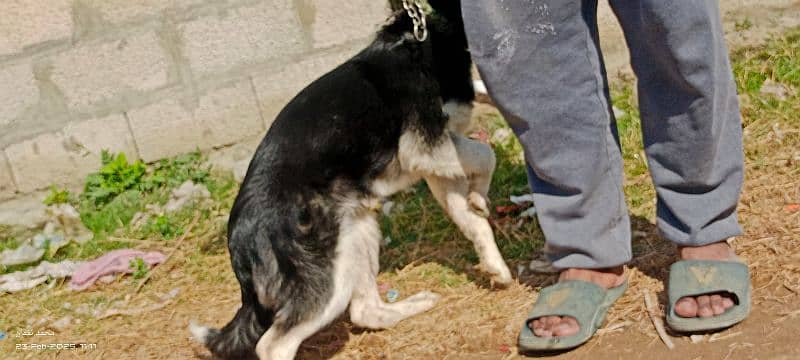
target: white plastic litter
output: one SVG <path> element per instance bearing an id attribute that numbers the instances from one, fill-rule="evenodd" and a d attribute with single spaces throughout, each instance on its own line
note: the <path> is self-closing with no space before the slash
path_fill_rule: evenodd
<path id="1" fill-rule="evenodd" d="M 559 270 L 552 266 L 552 265 L 548 260 L 535 259 L 530 262 L 529 268 L 532 272 L 542 274 L 554 274 L 559 273 Z"/>
<path id="2" fill-rule="evenodd" d="M 57 204 L 49 206 L 46 210 L 49 218 L 43 232 L 44 235 L 51 238 L 51 242 L 50 246 L 52 251 L 53 246 L 52 237 L 57 234 L 61 235 L 63 241 L 59 242 L 61 246 L 65 245 L 70 241 L 74 241 L 79 243 L 83 243 L 91 239 L 93 235 L 82 223 L 79 212 L 71 205 L 67 204 Z"/>
<path id="3" fill-rule="evenodd" d="M 46 281 L 50 278 L 61 278 L 70 277 L 72 274 L 83 262 L 78 262 L 66 260 L 58 263 L 52 263 L 45 261 L 40 264 L 35 268 L 24 271 L 20 271 L 0 276 L 0 293 L 11 292 L 11 293 L 33 288 Z"/>
<path id="4" fill-rule="evenodd" d="M 530 203 L 533 203 L 533 194 L 523 194 L 525 195 L 514 196 L 516 195 L 511 195 L 510 197 L 510 201 L 515 204 L 518 205 L 522 205 Z"/>
<path id="5" fill-rule="evenodd" d="M 484 82 L 481 80 L 473 80 L 473 87 L 475 92 L 479 94 L 488 95 L 488 91 L 486 87 Z"/>
<path id="6" fill-rule="evenodd" d="M 0 265 L 9 266 L 24 264 L 35 262 L 42 258 L 44 254 L 44 249 L 33 246 L 29 243 L 25 243 L 14 249 L 8 249 L 0 253 Z"/>
<path id="7" fill-rule="evenodd" d="M 520 212 L 520 217 L 523 217 L 532 218 L 536 216 L 536 208 L 532 206 L 530 207 L 521 213 Z"/>

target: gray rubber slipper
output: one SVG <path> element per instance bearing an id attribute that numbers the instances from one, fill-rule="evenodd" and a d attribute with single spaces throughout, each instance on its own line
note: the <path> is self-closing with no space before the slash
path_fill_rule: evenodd
<path id="1" fill-rule="evenodd" d="M 604 321 L 608 310 L 613 303 L 623 294 L 627 287 L 627 279 L 622 285 L 607 290 L 591 282 L 570 280 L 559 282 L 542 290 L 526 320 L 519 335 L 518 344 L 520 351 L 524 353 L 568 350 L 580 346 L 591 338 Z M 579 333 L 570 336 L 558 337 L 540 337 L 535 335 L 527 324 L 533 320 L 545 316 L 569 316 L 575 318 L 580 327 Z"/>
<path id="2" fill-rule="evenodd" d="M 671 266 L 668 287 L 669 303 L 666 320 L 669 326 L 673 329 L 680 332 L 694 332 L 716 330 L 731 326 L 745 319 L 749 314 L 751 307 L 751 301 L 750 296 L 751 290 L 749 270 L 746 264 L 736 261 L 688 260 L 683 260 L 675 263 Z M 724 314 L 703 318 L 686 318 L 678 316 L 674 310 L 676 302 L 681 298 L 688 296 L 694 296 L 720 292 L 726 292 L 736 295 L 735 306 L 729 309 Z"/>

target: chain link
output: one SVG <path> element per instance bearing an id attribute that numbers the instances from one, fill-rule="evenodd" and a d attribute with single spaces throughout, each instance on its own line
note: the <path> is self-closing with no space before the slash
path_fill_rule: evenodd
<path id="1" fill-rule="evenodd" d="M 416 40 L 423 42 L 427 39 L 428 35 L 426 20 L 421 1 L 419 0 L 402 0 L 403 6 L 409 16 L 412 20 L 414 28 L 413 33 Z"/>

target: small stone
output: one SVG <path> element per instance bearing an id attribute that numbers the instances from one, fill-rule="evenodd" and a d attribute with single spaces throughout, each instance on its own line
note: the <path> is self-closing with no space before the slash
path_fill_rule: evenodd
<path id="1" fill-rule="evenodd" d="M 550 262 L 546 260 L 539 260 L 535 259 L 530 262 L 529 268 L 532 272 L 536 273 L 545 274 L 552 274 L 559 273 L 558 269 L 554 268 Z"/>
<path id="2" fill-rule="evenodd" d="M 533 218 L 536 214 L 536 208 L 534 207 L 530 207 L 524 211 L 521 214 L 520 212 L 520 217 L 522 217 Z"/>
<path id="3" fill-rule="evenodd" d="M 72 324 L 73 318 L 73 317 L 68 315 L 54 322 L 49 327 L 57 331 L 61 332 L 67 329 Z"/>
<path id="4" fill-rule="evenodd" d="M 692 343 L 695 344 L 702 342 L 705 340 L 705 335 L 695 334 L 696 335 L 691 335 L 690 338 Z"/>
<path id="5" fill-rule="evenodd" d="M 788 91 L 786 87 L 768 78 L 762 85 L 760 91 L 762 94 L 766 94 L 771 95 L 781 101 L 786 100 Z"/>
<path id="6" fill-rule="evenodd" d="M 382 211 L 385 216 L 389 216 L 390 215 L 395 204 L 393 201 L 385 201 L 382 207 Z"/>
<path id="7" fill-rule="evenodd" d="M 513 134 L 511 130 L 507 128 L 500 128 L 495 131 L 492 137 L 492 143 L 500 144 L 504 144 L 505 143 L 511 138 L 512 134 Z"/>
<path id="8" fill-rule="evenodd" d="M 391 303 L 393 303 L 397 301 L 399 297 L 399 291 L 395 289 L 389 289 L 386 293 L 386 297 L 388 302 Z"/>
<path id="9" fill-rule="evenodd" d="M 179 210 L 191 203 L 200 200 L 205 199 L 210 197 L 210 193 L 206 186 L 200 184 L 196 184 L 190 180 L 188 180 L 172 191 L 171 198 L 164 206 L 164 210 L 168 212 L 174 212 Z"/>
<path id="10" fill-rule="evenodd" d="M 615 117 L 615 118 L 619 118 L 626 115 L 627 113 L 623 110 L 613 105 L 612 110 Z"/>

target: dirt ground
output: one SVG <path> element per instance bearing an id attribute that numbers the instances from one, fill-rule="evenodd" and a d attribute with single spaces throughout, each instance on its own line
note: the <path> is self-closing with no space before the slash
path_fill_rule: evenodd
<path id="1" fill-rule="evenodd" d="M 748 262 L 752 274 L 754 311 L 746 321 L 722 332 L 692 338 L 670 333 L 675 349 L 669 350 L 657 336 L 643 299 L 650 292 L 660 300 L 659 316 L 663 316 L 665 297 L 663 285 L 675 252 L 673 246 L 658 238 L 652 218 L 634 216 L 634 260 L 630 265 L 630 289 L 610 311 L 605 327 L 584 347 L 552 357 L 556 359 L 800 359 L 800 349 L 795 342 L 800 329 L 800 211 L 786 205 L 800 203 L 798 129 L 783 130 L 784 134 L 794 132 L 795 141 L 767 140 L 773 142 L 757 160 L 747 159 L 747 177 L 739 210 L 745 233 L 732 242 L 740 255 Z M 157 304 L 173 289 L 181 290 L 161 308 L 135 315 L 98 319 L 89 315 L 75 315 L 79 322 L 43 342 L 97 344 L 91 350 L 36 351 L 15 349 L 14 335 L 0 342 L 0 358 L 7 359 L 181 359 L 210 358 L 206 349 L 190 340 L 187 327 L 191 319 L 218 328 L 229 321 L 239 305 L 239 290 L 224 251 L 209 255 L 200 250 L 208 240 L 201 236 L 187 240 L 155 272 L 149 283 L 138 293 L 129 278 L 73 295 L 61 283 L 51 288 L 44 286 L 0 300 L 0 323 L 28 324 L 32 328 L 61 317 L 67 308 L 77 314 L 77 304 L 106 304 L 122 300 L 133 307 Z M 421 244 L 415 253 L 423 254 L 398 271 L 382 273 L 379 280 L 398 289 L 402 298 L 426 289 L 443 295 L 437 306 L 427 313 L 405 320 L 395 328 L 382 331 L 366 331 L 352 327 L 345 315 L 301 345 L 299 359 L 520 359 L 515 346 L 517 333 L 539 290 L 555 281 L 555 275 L 538 275 L 526 270 L 527 260 L 514 260 L 509 264 L 518 281 L 505 290 L 490 289 L 485 279 L 468 267 L 451 267 L 446 247 Z M 732 48 L 762 41 L 768 33 L 800 24 L 800 1 L 736 1 L 723 1 L 727 29 L 748 19 L 752 26 L 727 33 Z M 609 49 L 613 56 L 610 67 L 626 55 Z M 483 106 L 476 115 L 496 110 Z M 764 146 L 750 142 L 746 133 L 746 146 Z M 466 241 L 455 234 L 452 241 Z M 140 248 L 152 248 L 152 244 L 143 243 Z"/>

